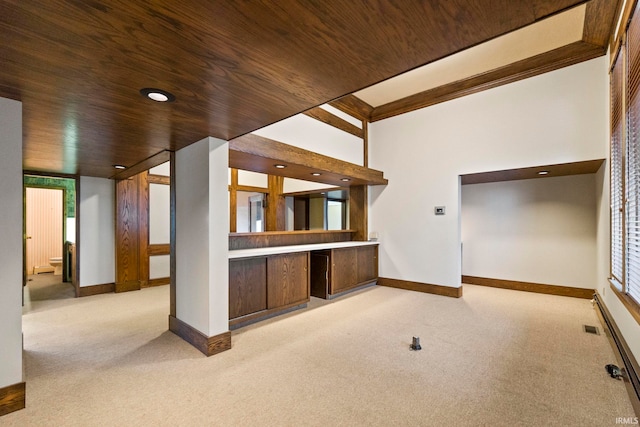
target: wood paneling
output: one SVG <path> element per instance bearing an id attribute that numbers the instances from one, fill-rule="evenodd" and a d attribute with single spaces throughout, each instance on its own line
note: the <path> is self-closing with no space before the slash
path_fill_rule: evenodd
<path id="1" fill-rule="evenodd" d="M 164 255 L 169 255 L 170 253 L 170 244 L 149 244 L 148 247 L 147 252 L 149 256 Z"/>
<path id="2" fill-rule="evenodd" d="M 329 294 L 335 294 L 350 288 L 359 283 L 358 278 L 358 248 L 351 248 L 333 249 L 331 258 L 332 268 Z"/>
<path id="3" fill-rule="evenodd" d="M 315 107 L 315 108 L 305 111 L 304 114 L 315 119 L 348 133 L 360 138 L 363 138 L 364 134 L 362 129 L 355 126 L 349 122 L 319 107 Z"/>
<path id="4" fill-rule="evenodd" d="M 251 258 L 234 260 L 230 260 L 229 265 L 229 318 L 231 319 L 267 309 L 267 257 Z"/>
<path id="5" fill-rule="evenodd" d="M 315 230 L 310 230 L 306 231 L 292 231 L 274 232 L 252 233 L 231 233 L 229 237 L 229 250 L 246 249 L 266 247 L 283 246 L 322 243 L 329 243 L 347 241 L 351 241 L 352 230 L 335 230 L 331 231 Z"/>
<path id="6" fill-rule="evenodd" d="M 115 292 L 115 287 L 116 289 L 115 283 L 109 283 L 105 284 L 94 285 L 81 287 L 78 288 L 78 297 L 84 297 L 96 295 L 100 294 L 111 293 Z"/>
<path id="7" fill-rule="evenodd" d="M 605 47 L 579 41 L 569 45 L 484 73 L 441 86 L 388 103 L 374 108 L 371 114 L 371 122 L 388 118 L 486 90 L 555 70 L 604 55 L 606 52 Z"/>
<path id="8" fill-rule="evenodd" d="M 470 276 L 463 275 L 461 281 L 465 284 L 469 284 L 507 289 L 555 295 L 588 299 L 592 299 L 595 291 L 594 289 L 578 288 L 563 286 L 543 284 L 534 283 L 499 279 Z"/>
<path id="9" fill-rule="evenodd" d="M 267 281 L 268 285 L 267 294 L 267 308 L 271 309 L 289 305 L 303 303 L 309 300 L 309 252 L 300 252 L 269 256 L 267 263 Z"/>
<path id="10" fill-rule="evenodd" d="M 230 167 L 273 175 L 284 176 L 328 184 L 334 186 L 373 185 L 385 185 L 389 182 L 384 178 L 382 172 L 343 161 L 252 134 L 249 134 L 229 141 L 229 161 Z M 275 164 L 284 164 L 288 167 L 284 169 L 276 169 Z M 315 172 L 319 172 L 323 174 L 317 177 L 310 175 Z M 349 182 L 342 181 L 343 178 L 351 178 Z"/>
<path id="11" fill-rule="evenodd" d="M 329 105 L 342 111 L 347 114 L 364 121 L 369 121 L 372 110 L 373 112 L 373 107 L 364 101 L 351 94 L 330 102 Z"/>
<path id="12" fill-rule="evenodd" d="M 432 284 L 417 282 L 380 277 L 378 280 L 378 285 L 383 286 L 421 292 L 450 297 L 458 298 L 462 297 L 463 293 L 462 287 L 452 287 Z"/>
<path id="13" fill-rule="evenodd" d="M 116 292 L 121 292 L 140 289 L 139 274 L 140 257 L 139 248 L 139 234 L 138 189 L 138 174 L 132 178 L 116 181 L 116 279 Z"/>
<path id="14" fill-rule="evenodd" d="M 149 184 L 153 184 L 170 185 L 170 177 L 168 176 L 158 175 L 148 174 L 147 176 L 147 180 Z"/>
<path id="15" fill-rule="evenodd" d="M 495 182 L 529 179 L 542 179 L 552 177 L 597 173 L 605 160 L 602 159 L 561 164 L 539 166 L 506 170 L 495 171 L 461 175 L 461 185 Z M 539 171 L 548 171 L 547 175 L 538 175 Z"/>
<path id="16" fill-rule="evenodd" d="M 2 416 L 15 411 L 20 410 L 25 408 L 26 396 L 26 384 L 22 382 L 9 386 L 0 388 L 0 416 Z"/>
<path id="17" fill-rule="evenodd" d="M 527 25 L 585 0 L 453 0 L 445 2 L 416 2 L 349 0 L 330 2 L 204 2 L 195 0 L 140 2 L 112 1 L 103 3 L 6 0 L 0 5 L 0 57 L 4 60 L 0 76 L 0 96 L 24 102 L 24 168 L 105 177 L 113 176 L 113 164 L 136 165 L 164 150 L 178 150 L 209 135 L 228 140 L 358 90 L 388 78 Z M 177 97 L 174 103 L 157 103 L 144 98 L 137 92 L 142 88 L 155 86 L 170 91 Z"/>
<path id="18" fill-rule="evenodd" d="M 171 331 L 192 345 L 208 357 L 214 355 L 223 351 L 231 349 L 231 333 L 227 332 L 214 336 L 208 337 L 196 329 L 172 315 L 169 315 L 169 330 Z"/>

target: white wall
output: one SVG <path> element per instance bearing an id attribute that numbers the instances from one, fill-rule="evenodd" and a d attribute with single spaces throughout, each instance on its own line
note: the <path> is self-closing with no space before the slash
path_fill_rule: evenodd
<path id="1" fill-rule="evenodd" d="M 149 171 L 149 173 L 155 175 L 170 176 L 170 162 L 166 162 L 162 164 L 152 168 Z"/>
<path id="2" fill-rule="evenodd" d="M 80 287 L 111 283 L 115 283 L 115 181 L 107 179 L 81 176 L 80 180 L 79 203 L 79 217 L 80 223 L 78 232 L 80 241 L 79 248 L 79 256 L 80 270 L 79 283 Z"/>
<path id="3" fill-rule="evenodd" d="M 0 206 L 0 234 L 3 243 L 0 248 L 0 388 L 6 387 L 22 382 L 22 315 L 21 311 L 23 286 L 22 280 L 23 214 L 22 169 L 22 102 L 0 98 L 0 192 L 2 199 Z"/>
<path id="4" fill-rule="evenodd" d="M 151 183 L 149 186 L 149 244 L 168 244 L 170 241 L 170 186 L 163 184 L 155 184 Z"/>
<path id="5" fill-rule="evenodd" d="M 595 289 L 597 260 L 596 179 L 594 174 L 467 185 L 462 185 L 462 237 L 463 247 L 462 270 L 464 275 L 574 287 Z"/>
<path id="6" fill-rule="evenodd" d="M 251 186 L 255 187 L 268 188 L 268 175 L 266 174 L 255 172 L 242 170 L 238 170 L 238 185 Z"/>
<path id="7" fill-rule="evenodd" d="M 384 171 L 390 185 L 370 187 L 369 231 L 380 233 L 380 276 L 398 279 L 456 287 L 460 286 L 460 202 L 459 175 L 470 173 L 603 158 L 607 157 L 608 135 L 608 106 L 607 59 L 603 57 L 545 74 L 371 124 L 369 136 L 370 167 Z M 434 216 L 433 207 L 445 205 L 448 213 L 444 216 Z"/>
<path id="8" fill-rule="evenodd" d="M 165 278 L 170 277 L 170 255 L 158 255 L 154 256 L 149 256 L 149 278 L 154 279 Z"/>
<path id="9" fill-rule="evenodd" d="M 359 165 L 363 165 L 363 140 L 355 136 L 303 114 L 299 114 L 253 132 L 254 134 L 335 158 Z"/>
<path id="10" fill-rule="evenodd" d="M 228 193 L 228 143 L 214 138 L 206 138 L 176 152 L 175 174 L 176 184 L 176 317 L 206 335 L 213 336 L 228 331 L 228 244 L 229 222 Z"/>
<path id="11" fill-rule="evenodd" d="M 285 177 L 283 184 L 283 192 L 284 194 L 300 192 L 304 192 L 320 190 L 324 190 L 336 187 L 331 185 L 321 183 L 290 178 Z"/>

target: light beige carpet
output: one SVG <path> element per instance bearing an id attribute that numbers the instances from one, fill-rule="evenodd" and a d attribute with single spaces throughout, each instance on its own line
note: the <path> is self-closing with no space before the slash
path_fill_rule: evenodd
<path id="1" fill-rule="evenodd" d="M 379 426 L 411 425 L 428 426 L 549 426 L 614 426 L 617 417 L 634 417 L 623 383 L 609 378 L 603 366 L 616 361 L 606 337 L 585 334 L 582 324 L 601 326 L 589 301 L 584 300 L 465 285 L 462 300 L 389 288 L 373 287 L 327 303 L 315 301 L 310 308 L 233 331 L 231 350 L 208 358 L 167 330 L 168 287 L 153 288 L 124 294 L 110 294 L 78 299 L 31 301 L 23 318 L 28 408 L 0 418 L 0 425 L 31 426 Z M 416 352 L 408 350 L 413 335 L 420 337 L 423 350 Z"/>

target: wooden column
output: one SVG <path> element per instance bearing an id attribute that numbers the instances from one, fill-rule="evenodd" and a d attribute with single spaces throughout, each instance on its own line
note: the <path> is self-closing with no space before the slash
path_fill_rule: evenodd
<path id="1" fill-rule="evenodd" d="M 269 190 L 266 209 L 266 224 L 265 231 L 284 231 L 286 227 L 285 223 L 286 207 L 285 199 L 283 193 L 284 177 L 269 175 L 268 178 L 268 188 Z"/>
<path id="2" fill-rule="evenodd" d="M 368 186 L 364 185 L 357 186 L 351 186 L 349 196 L 349 229 L 356 231 L 353 235 L 353 240 L 360 241 L 364 241 L 368 240 Z"/>
<path id="3" fill-rule="evenodd" d="M 229 228 L 230 232 L 237 232 L 237 199 L 238 177 L 238 169 L 232 168 L 231 171 L 231 183 L 229 186 L 229 191 L 230 221 L 230 226 Z"/>
<path id="4" fill-rule="evenodd" d="M 138 188 L 140 177 L 137 175 L 130 178 L 116 181 L 116 275 L 115 292 L 122 292 L 140 289 L 140 255 L 139 234 L 140 228 Z"/>
<path id="5" fill-rule="evenodd" d="M 150 266 L 148 251 L 149 241 L 149 214 L 150 210 L 149 199 L 149 192 L 148 171 L 138 174 L 138 195 L 138 242 L 139 264 L 139 283 L 141 288 L 147 287 L 149 282 Z"/>

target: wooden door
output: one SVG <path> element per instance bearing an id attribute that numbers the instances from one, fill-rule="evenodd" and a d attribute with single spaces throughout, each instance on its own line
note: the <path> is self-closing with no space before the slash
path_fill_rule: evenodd
<path id="1" fill-rule="evenodd" d="M 308 270 L 309 258 L 309 252 L 300 252 L 298 253 L 291 253 L 269 256 L 267 264 L 267 281 L 268 285 L 267 296 L 267 307 L 271 309 L 305 302 L 309 300 L 309 274 Z"/>
<path id="2" fill-rule="evenodd" d="M 358 283 L 362 283 L 374 280 L 377 278 L 377 246 L 373 245 L 368 246 L 361 246 L 357 248 Z"/>
<path id="3" fill-rule="evenodd" d="M 249 314 L 261 311 L 266 310 L 267 306 L 267 258 L 263 257 L 253 258 L 230 260 L 229 265 L 229 318 L 232 319 Z"/>
<path id="4" fill-rule="evenodd" d="M 331 288 L 330 293 L 334 294 L 350 288 L 357 284 L 358 275 L 357 274 L 357 247 L 349 248 L 334 249 L 332 252 L 332 271 L 330 287 Z"/>

